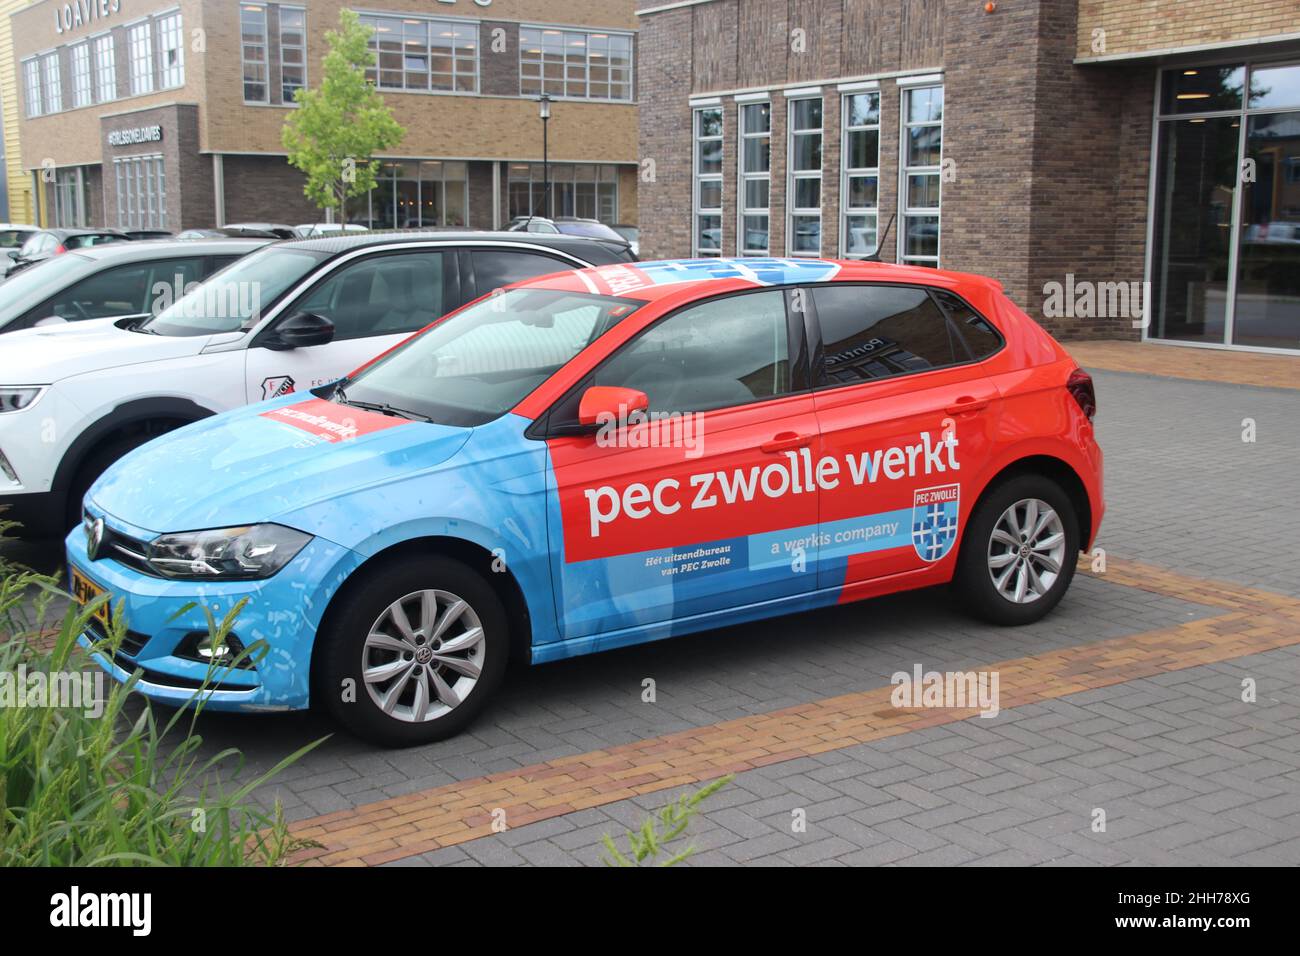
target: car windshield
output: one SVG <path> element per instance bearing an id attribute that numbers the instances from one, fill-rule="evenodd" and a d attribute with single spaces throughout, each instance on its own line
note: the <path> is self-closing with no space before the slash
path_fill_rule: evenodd
<path id="1" fill-rule="evenodd" d="M 636 310 L 642 303 L 622 298 L 556 290 L 520 288 L 490 296 L 440 322 L 364 370 L 334 393 L 334 400 L 396 414 L 405 414 L 447 425 L 467 427 L 483 424 L 504 414 L 591 343 Z"/>
<path id="2" fill-rule="evenodd" d="M 557 222 L 556 226 L 563 234 L 604 239 L 612 239 L 616 241 L 624 241 L 622 237 L 610 227 L 598 222 Z"/>
<path id="3" fill-rule="evenodd" d="M 194 336 L 238 331 L 254 326 L 266 311 L 290 288 L 327 257 L 324 253 L 299 249 L 272 247 L 252 254 L 235 262 L 138 327 L 140 331 L 169 336 Z"/>
<path id="4" fill-rule="evenodd" d="M 16 248 L 21 246 L 30 232 L 25 230 L 0 230 L 0 248 Z"/>
<path id="5" fill-rule="evenodd" d="M 0 285 L 0 330 L 49 296 L 60 291 L 73 281 L 91 272 L 94 266 L 91 260 L 76 254 L 67 254 L 42 261 L 19 271 Z"/>

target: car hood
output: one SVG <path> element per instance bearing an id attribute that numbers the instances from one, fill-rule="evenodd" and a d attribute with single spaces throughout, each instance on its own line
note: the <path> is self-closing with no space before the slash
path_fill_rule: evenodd
<path id="1" fill-rule="evenodd" d="M 112 319 L 96 319 L 28 329 L 7 333 L 0 340 L 0 376 L 6 384 L 52 384 L 66 378 L 99 370 L 193 355 L 201 351 L 212 336 L 183 337 L 151 335 L 118 328 Z"/>
<path id="2" fill-rule="evenodd" d="M 214 416 L 165 435 L 130 453 L 109 469 L 91 488 L 87 498 L 95 509 L 139 531 L 162 533 L 268 522 L 345 493 L 388 482 L 441 464 L 457 453 L 474 430 L 420 422 L 374 413 L 308 396 L 294 395 Z"/>

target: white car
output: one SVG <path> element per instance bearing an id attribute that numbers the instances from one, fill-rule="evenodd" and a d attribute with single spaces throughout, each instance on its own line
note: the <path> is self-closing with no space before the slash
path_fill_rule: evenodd
<path id="1" fill-rule="evenodd" d="M 343 224 L 335 223 L 310 223 L 296 225 L 294 229 L 301 238 L 314 238 L 339 234 L 344 232 L 351 233 L 369 232 L 366 226 L 354 223 Z"/>
<path id="2" fill-rule="evenodd" d="M 463 233 L 344 235 L 272 244 L 239 260 L 144 322 L 102 319 L 27 329 L 5 335 L 0 350 L 0 518 L 20 522 L 19 535 L 61 534 L 78 522 L 85 490 L 115 460 L 158 435 L 230 408 L 332 383 L 450 310 L 510 282 L 559 271 L 629 261 L 625 244 L 566 236 L 467 232 Z"/>

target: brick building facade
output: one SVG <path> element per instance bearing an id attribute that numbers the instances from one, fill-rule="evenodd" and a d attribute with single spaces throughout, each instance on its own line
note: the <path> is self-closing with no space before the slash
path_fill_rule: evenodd
<path id="1" fill-rule="evenodd" d="M 44 224 L 180 229 L 253 221 L 301 223 L 324 217 L 302 193 L 303 176 L 286 162 L 280 135 L 297 87 L 319 85 L 326 31 L 337 25 L 342 0 L 40 0 L 12 14 L 13 48 L 21 106 L 22 166 L 40 197 Z M 407 134 L 383 161 L 377 190 L 350 205 L 349 220 L 376 226 L 498 226 L 520 212 L 542 213 L 543 147 L 537 97 L 543 90 L 552 97 L 548 155 L 553 213 L 637 223 L 636 26 L 632 0 L 595 4 L 573 0 L 386 0 L 354 8 L 373 29 L 377 68 L 370 74 Z"/>
<path id="2" fill-rule="evenodd" d="M 640 184 L 643 256 L 772 254 L 852 257 L 879 252 L 881 258 L 983 273 L 1000 279 L 1013 299 L 1052 330 L 1069 337 L 1140 337 L 1202 345 L 1293 350 L 1300 348 L 1300 62 L 1300 1 L 1288 0 L 997 0 L 991 13 L 978 0 L 642 0 L 639 9 L 641 158 L 653 160 L 654 180 Z M 1233 179 L 1252 159 L 1257 179 Z"/>

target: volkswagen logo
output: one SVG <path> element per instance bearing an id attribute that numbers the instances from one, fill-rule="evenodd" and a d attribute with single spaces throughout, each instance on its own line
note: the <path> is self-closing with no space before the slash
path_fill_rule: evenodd
<path id="1" fill-rule="evenodd" d="M 88 515 L 85 524 L 85 530 L 87 542 L 87 552 L 89 559 L 93 561 L 98 559 L 98 551 L 103 539 L 104 529 L 104 523 L 102 517 L 91 520 Z"/>

